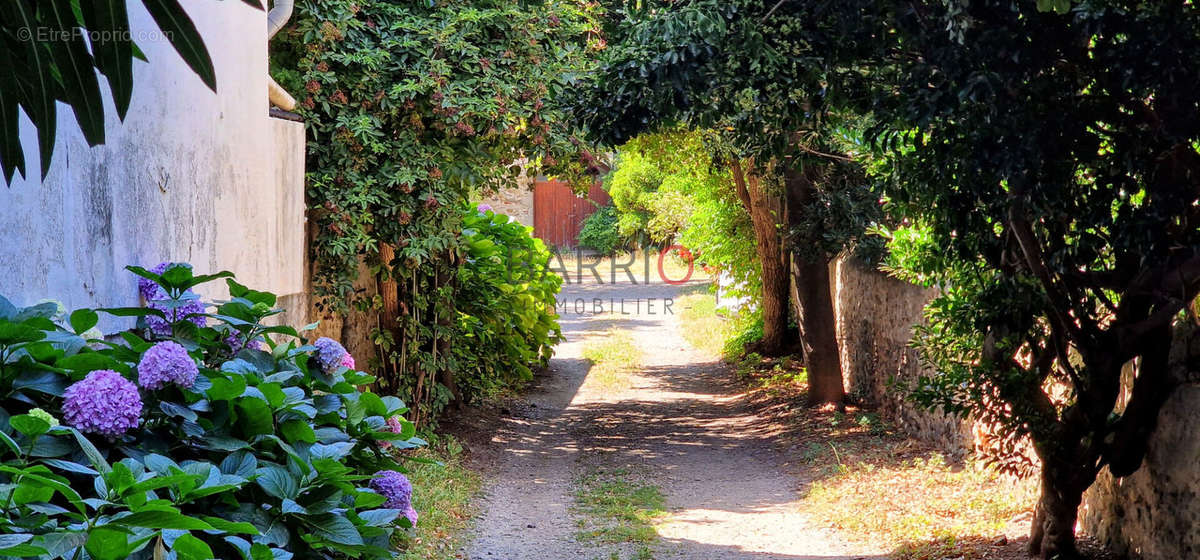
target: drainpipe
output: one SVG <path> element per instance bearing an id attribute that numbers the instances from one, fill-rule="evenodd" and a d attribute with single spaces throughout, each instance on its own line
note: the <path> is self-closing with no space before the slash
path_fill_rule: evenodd
<path id="1" fill-rule="evenodd" d="M 268 41 L 281 30 L 292 15 L 295 0 L 275 0 L 271 9 L 267 15 L 267 29 Z M 295 110 L 296 100 L 268 75 L 268 95 L 270 103 L 286 111 Z"/>

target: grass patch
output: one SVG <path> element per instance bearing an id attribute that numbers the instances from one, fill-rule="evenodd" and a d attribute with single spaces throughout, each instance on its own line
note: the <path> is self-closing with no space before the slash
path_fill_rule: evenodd
<path id="1" fill-rule="evenodd" d="M 710 284 L 705 285 L 686 288 L 681 296 L 676 299 L 676 308 L 680 310 L 681 331 L 686 341 L 695 348 L 713 356 L 721 356 L 728 360 L 738 359 L 744 354 L 746 346 L 762 339 L 761 319 L 754 313 L 730 313 L 726 310 L 717 308 L 716 296 L 711 292 Z"/>
<path id="2" fill-rule="evenodd" d="M 466 467 L 462 460 L 462 448 L 452 436 L 430 436 L 430 446 L 416 451 L 415 457 L 440 461 L 442 465 L 407 462 L 408 475 L 414 486 L 414 504 L 420 515 L 420 519 L 412 534 L 405 538 L 398 560 L 454 560 L 463 543 L 463 536 L 476 512 L 470 502 L 480 489 L 482 482 L 478 474 Z"/>
<path id="3" fill-rule="evenodd" d="M 576 510 L 583 515 L 579 521 L 580 529 L 577 535 L 579 539 L 609 544 L 632 543 L 640 545 L 635 553 L 635 558 L 650 558 L 652 554 L 649 545 L 655 542 L 658 536 L 654 526 L 655 520 L 666 515 L 664 494 L 657 486 L 636 481 L 626 469 L 601 470 L 583 476 L 578 482 L 576 494 Z"/>
<path id="4" fill-rule="evenodd" d="M 818 517 L 841 529 L 891 542 L 930 541 L 953 544 L 958 535 L 1002 535 L 1010 519 L 1029 510 L 1036 497 L 1036 486 L 1033 480 L 1012 480 L 970 460 L 958 466 L 949 465 L 941 454 L 933 453 L 928 456 L 881 464 L 863 461 L 839 464 L 838 475 L 813 483 L 805 502 L 806 507 Z"/>
<path id="5" fill-rule="evenodd" d="M 1027 517 L 1037 497 L 1037 479 L 1016 479 L 1000 474 L 971 459 L 961 460 L 947 457 L 928 444 L 908 438 L 878 414 L 850 405 L 843 411 L 800 406 L 808 398 L 802 367 L 792 359 L 767 359 L 751 354 L 734 364 L 739 376 L 749 387 L 748 398 L 761 413 L 790 426 L 780 437 L 784 446 L 793 450 L 793 458 L 806 465 L 814 477 L 799 507 L 821 524 L 843 530 L 846 537 L 893 551 L 888 557 L 894 560 L 993 559 L 1018 557 L 1010 555 L 1028 529 Z M 1011 546 L 996 546 L 997 541 L 1007 541 Z"/>
<path id="6" fill-rule="evenodd" d="M 732 335 L 733 326 L 731 321 L 717 310 L 715 296 L 711 293 L 708 285 L 687 289 L 676 301 L 675 307 L 680 310 L 679 315 L 681 323 L 680 328 L 683 336 L 690 346 L 716 357 L 721 354 L 726 340 Z"/>
<path id="7" fill-rule="evenodd" d="M 642 359 L 642 353 L 633 336 L 628 330 L 612 329 L 608 333 L 586 342 L 582 352 L 583 357 L 593 363 L 587 377 L 588 382 L 608 391 L 619 391 L 627 389 L 632 385 L 632 375 L 640 366 Z"/>

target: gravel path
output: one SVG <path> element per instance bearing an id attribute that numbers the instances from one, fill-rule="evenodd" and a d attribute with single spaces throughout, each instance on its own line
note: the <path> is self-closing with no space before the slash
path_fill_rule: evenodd
<path id="1" fill-rule="evenodd" d="M 664 301 L 679 296 L 679 287 L 666 285 L 565 285 L 560 299 L 568 303 L 560 318 L 567 340 L 559 346 L 548 374 L 538 378 L 524 405 L 512 407 L 489 445 L 496 449 L 497 465 L 486 491 L 473 542 L 465 557 L 474 560 L 608 559 L 613 547 L 575 541 L 577 526 L 571 512 L 575 482 L 580 473 L 609 468 L 626 468 L 663 489 L 670 514 L 656 526 L 661 541 L 652 547 L 655 560 L 818 560 L 884 558 L 879 553 L 846 543 L 831 532 L 815 527 L 796 507 L 803 474 L 796 478 L 770 441 L 779 428 L 743 405 L 731 374 L 711 357 L 689 347 L 679 333 L 678 308 L 665 309 Z M 611 328 L 629 329 L 643 350 L 643 367 L 626 390 L 614 392 L 586 379 L 589 365 L 580 355 L 589 338 L 603 335 Z M 595 314 L 595 299 L 602 300 L 605 313 Z M 632 547 L 619 550 L 621 560 L 631 557 Z"/>

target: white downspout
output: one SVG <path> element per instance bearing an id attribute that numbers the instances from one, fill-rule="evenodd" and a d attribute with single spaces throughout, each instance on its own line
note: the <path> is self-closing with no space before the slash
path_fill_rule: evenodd
<path id="1" fill-rule="evenodd" d="M 292 15 L 295 0 L 275 0 L 272 7 L 267 15 L 267 31 L 268 41 L 281 30 Z M 286 111 L 295 110 L 296 100 L 268 75 L 268 95 L 270 103 Z"/>

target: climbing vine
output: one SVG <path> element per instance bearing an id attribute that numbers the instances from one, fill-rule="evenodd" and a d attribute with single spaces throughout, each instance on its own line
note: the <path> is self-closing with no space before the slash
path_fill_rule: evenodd
<path id="1" fill-rule="evenodd" d="M 581 179 L 595 160 L 574 137 L 557 101 L 559 94 L 586 74 L 590 52 L 603 47 L 598 38 L 592 3 L 571 0 L 369 3 L 325 0 L 298 2 L 293 22 L 272 44 L 276 79 L 298 97 L 308 131 L 307 192 L 313 229 L 314 286 L 323 308 L 341 312 L 356 308 L 379 316 L 372 338 L 378 346 L 380 383 L 390 389 L 405 389 L 422 419 L 449 403 L 468 399 L 458 387 L 487 385 L 455 381 L 461 367 L 452 348 L 465 340 L 457 319 L 460 293 L 456 271 L 466 254 L 462 232 L 462 206 L 472 188 L 510 183 L 521 171 Z M 361 262 L 375 279 L 379 295 L 365 296 L 354 289 Z"/>

